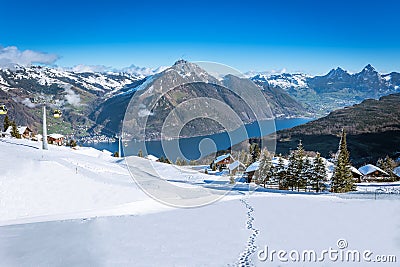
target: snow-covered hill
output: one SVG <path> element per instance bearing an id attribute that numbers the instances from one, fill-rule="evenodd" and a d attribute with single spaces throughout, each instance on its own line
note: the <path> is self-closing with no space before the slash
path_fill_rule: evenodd
<path id="1" fill-rule="evenodd" d="M 331 195 L 327 194 L 315 195 L 309 193 L 261 191 L 250 194 L 245 187 L 232 188 L 227 181 L 214 185 L 215 193 L 222 195 L 229 193 L 221 201 L 198 208 L 186 209 L 173 208 L 159 203 L 142 192 L 131 179 L 123 160 L 111 157 L 109 152 L 86 148 L 71 149 L 64 147 L 50 146 L 48 151 L 40 150 L 40 143 L 13 139 L 0 139 L 0 262 L 0 266 L 70 266 L 85 265 L 106 266 L 125 265 L 148 266 L 264 266 L 319 266 L 343 266 L 343 260 L 331 260 L 327 255 L 323 261 L 293 261 L 286 255 L 287 261 L 280 261 L 276 256 L 263 261 L 265 249 L 292 251 L 314 250 L 319 255 L 325 249 L 371 251 L 370 259 L 375 260 L 378 255 L 394 255 L 398 261 L 400 257 L 400 227 L 400 200 L 398 195 L 365 193 Z M 170 182 L 192 187 L 211 186 L 201 181 L 214 177 L 186 169 L 178 169 L 168 164 L 152 163 Z M 128 164 L 134 164 L 143 178 L 146 178 L 146 166 L 150 164 L 149 160 L 131 156 Z M 345 261 L 345 266 L 383 266 L 380 262 L 367 262 L 362 257 L 360 262 Z M 341 249 L 337 246 L 348 244 Z"/>

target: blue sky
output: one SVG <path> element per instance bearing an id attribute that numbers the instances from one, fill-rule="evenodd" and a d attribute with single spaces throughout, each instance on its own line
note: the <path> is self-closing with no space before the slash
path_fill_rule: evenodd
<path id="1" fill-rule="evenodd" d="M 267 1 L 151 1 L 82 1 L 2 1 L 0 21 L 0 43 L 1 47 L 16 46 L 20 50 L 28 49 L 58 55 L 59 59 L 54 63 L 61 66 L 71 66 L 80 64 L 93 65 L 104 65 L 118 68 L 134 64 L 139 66 L 154 67 L 171 64 L 181 57 L 193 61 L 215 61 L 229 65 L 244 72 L 250 70 L 260 71 L 285 69 L 290 72 L 303 71 L 312 74 L 322 74 L 338 66 L 353 71 L 360 71 L 369 62 L 381 72 L 400 71 L 400 21 L 398 17 L 400 6 L 396 1 Z"/>

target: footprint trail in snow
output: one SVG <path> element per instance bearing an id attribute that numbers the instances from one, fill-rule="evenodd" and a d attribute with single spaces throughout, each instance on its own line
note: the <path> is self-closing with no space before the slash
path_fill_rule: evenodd
<path id="1" fill-rule="evenodd" d="M 256 239 L 259 234 L 259 230 L 253 227 L 254 218 L 252 214 L 254 211 L 253 207 L 249 204 L 247 199 L 240 199 L 240 200 L 245 206 L 247 210 L 246 214 L 247 214 L 246 228 L 251 231 L 251 234 L 247 241 L 245 250 L 241 253 L 238 260 L 236 264 L 236 266 L 254 266 L 254 265 L 251 260 L 251 258 L 252 254 L 256 252 L 257 247 L 255 243 Z"/>

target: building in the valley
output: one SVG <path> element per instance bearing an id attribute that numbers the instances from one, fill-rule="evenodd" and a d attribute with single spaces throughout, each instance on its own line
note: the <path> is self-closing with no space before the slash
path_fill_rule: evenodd
<path id="1" fill-rule="evenodd" d="M 17 129 L 18 132 L 21 136 L 21 138 L 29 139 L 35 136 L 32 130 L 27 126 L 18 126 Z M 5 136 L 11 136 L 12 128 L 12 126 L 9 126 L 3 134 Z"/>
<path id="2" fill-rule="evenodd" d="M 227 167 L 229 171 L 230 174 L 233 175 L 240 174 L 244 172 L 246 168 L 244 164 L 241 162 L 237 160 L 227 165 Z"/>
<path id="3" fill-rule="evenodd" d="M 228 165 L 234 162 L 234 160 L 231 154 L 229 153 L 227 154 L 226 154 L 219 156 L 214 160 L 212 164 L 219 170 L 226 169 Z"/>
<path id="4" fill-rule="evenodd" d="M 350 166 L 350 170 L 353 176 L 354 183 L 355 182 L 360 183 L 363 175 L 358 169 L 352 166 Z"/>
<path id="5" fill-rule="evenodd" d="M 56 134 L 52 133 L 54 134 L 50 134 L 47 136 L 47 140 L 49 144 L 53 144 L 61 146 L 62 145 L 63 145 L 65 137 L 63 137 L 65 136 L 60 134 Z"/>
<path id="6" fill-rule="evenodd" d="M 376 166 L 371 164 L 367 164 L 367 165 L 360 167 L 358 170 L 362 175 L 361 181 L 372 182 L 372 181 L 377 182 L 382 181 L 386 181 L 390 179 L 390 175 L 386 172 L 380 168 Z"/>
<path id="7" fill-rule="evenodd" d="M 245 172 L 247 176 L 247 181 L 249 184 L 252 180 L 255 173 L 259 168 L 259 166 L 260 162 L 256 161 L 246 168 Z"/>

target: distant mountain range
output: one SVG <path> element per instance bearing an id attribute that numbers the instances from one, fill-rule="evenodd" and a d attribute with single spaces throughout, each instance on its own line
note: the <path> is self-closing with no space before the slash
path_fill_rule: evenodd
<path id="1" fill-rule="evenodd" d="M 147 95 L 151 96 L 155 93 L 161 93 L 166 92 L 160 101 L 156 108 L 150 111 L 156 115 L 149 117 L 146 133 L 148 138 L 160 139 L 160 130 L 165 119 L 172 109 L 187 100 L 200 97 L 205 97 L 215 99 L 227 104 L 231 108 L 237 113 L 243 123 L 249 123 L 256 120 L 252 111 L 248 105 L 237 95 L 228 89 L 236 89 L 246 95 L 251 94 L 251 89 L 260 90 L 268 101 L 274 117 L 292 117 L 310 115 L 305 108 L 280 88 L 270 88 L 258 83 L 258 88 L 250 81 L 245 78 L 240 78 L 233 75 L 227 75 L 218 79 L 196 64 L 181 60 L 169 68 L 148 78 L 146 82 L 126 93 L 117 95 L 100 104 L 96 112 L 93 113 L 91 118 L 98 123 L 97 132 L 103 126 L 107 129 L 115 129 L 121 126 L 117 124 L 122 121 L 127 106 L 132 96 L 141 97 L 147 100 Z M 212 134 L 223 130 L 220 125 L 204 118 L 209 117 L 206 109 L 201 111 L 202 119 L 198 119 L 189 123 L 183 130 L 181 134 L 186 137 L 198 135 L 203 135 Z M 225 114 L 220 114 L 222 122 Z M 112 108 L 118 105 L 118 109 Z M 174 89 L 167 92 L 168 89 Z M 269 113 L 269 118 L 272 118 Z"/>
<path id="2" fill-rule="evenodd" d="M 146 92 L 155 83 L 162 81 L 166 82 L 166 87 L 174 79 L 186 79 L 190 82 L 189 75 L 204 75 L 203 80 L 210 85 L 184 86 L 179 88 L 181 98 L 186 99 L 195 96 L 212 96 L 220 100 L 227 101 L 234 110 L 241 114 L 243 121 L 248 122 L 253 121 L 239 100 L 223 91 L 222 87 L 229 86 L 243 86 L 243 80 L 228 76 L 221 80 L 213 78 L 205 71 L 195 64 L 184 61 L 169 68 L 162 68 L 155 70 L 133 66 L 120 71 L 122 72 L 91 69 L 84 66 L 73 69 L 68 69 L 34 66 L 29 67 L 15 66 L 11 69 L 0 69 L 0 104 L 5 104 L 9 109 L 9 116 L 19 124 L 27 124 L 36 130 L 40 129 L 41 114 L 40 107 L 44 102 L 52 109 L 60 109 L 64 112 L 62 119 L 57 120 L 49 117 L 49 131 L 82 136 L 87 134 L 100 133 L 108 135 L 113 135 L 120 131 L 121 125 L 126 109 L 131 97 L 140 89 L 140 93 Z M 331 111 L 346 106 L 350 106 L 368 98 L 375 98 L 400 91 L 400 73 L 380 74 L 369 64 L 360 73 L 352 74 L 339 68 L 330 71 L 327 75 L 313 77 L 303 74 L 281 74 L 267 75 L 259 74 L 250 78 L 259 88 L 267 100 L 274 116 L 279 118 L 300 117 L 319 117 L 325 115 Z M 169 95 L 165 104 L 171 108 L 178 103 L 175 95 Z M 201 122 L 197 128 L 192 130 L 201 134 L 209 123 Z M 156 126 L 160 124 L 162 116 L 152 123 Z"/>
<path id="3" fill-rule="evenodd" d="M 337 151 L 341 130 L 345 129 L 348 135 L 347 141 L 353 164 L 370 163 L 375 163 L 377 159 L 386 155 L 396 158 L 400 156 L 400 93 L 382 97 L 378 100 L 371 99 L 365 100 L 361 103 L 350 107 L 333 111 L 327 116 L 293 128 L 277 132 L 277 153 L 288 153 L 290 149 L 296 148 L 298 141 L 302 140 L 305 148 L 308 150 L 319 151 L 326 157 Z"/>
<path id="4" fill-rule="evenodd" d="M 45 103 L 50 107 L 49 115 L 51 115 L 51 109 L 61 109 L 64 115 L 61 120 L 56 120 L 49 116 L 49 122 L 48 124 L 50 132 L 61 132 L 65 134 L 71 134 L 86 135 L 88 130 L 96 123 L 88 119 L 88 115 L 95 110 L 98 105 L 106 99 L 111 98 L 115 95 L 135 87 L 144 80 L 144 76 L 126 73 L 105 73 L 77 72 L 54 68 L 35 66 L 28 67 L 14 66 L 13 69 L 0 69 L 0 103 L 6 105 L 9 111 L 9 116 L 19 124 L 23 125 L 27 125 L 36 130 L 40 129 L 41 121 L 41 114 L 40 107 Z"/>
<path id="5" fill-rule="evenodd" d="M 311 76 L 299 73 L 297 74 L 290 74 L 286 73 L 282 74 L 265 75 L 261 74 L 251 77 L 252 80 L 264 84 L 265 87 L 282 89 L 299 102 L 311 112 L 318 116 L 325 115 L 331 111 L 358 103 L 365 99 L 371 98 L 376 99 L 382 96 L 394 93 L 400 92 L 400 73 L 394 72 L 387 74 L 379 74 L 369 63 L 360 73 L 351 74 L 340 68 L 333 69 L 327 74 L 323 76 Z"/>

